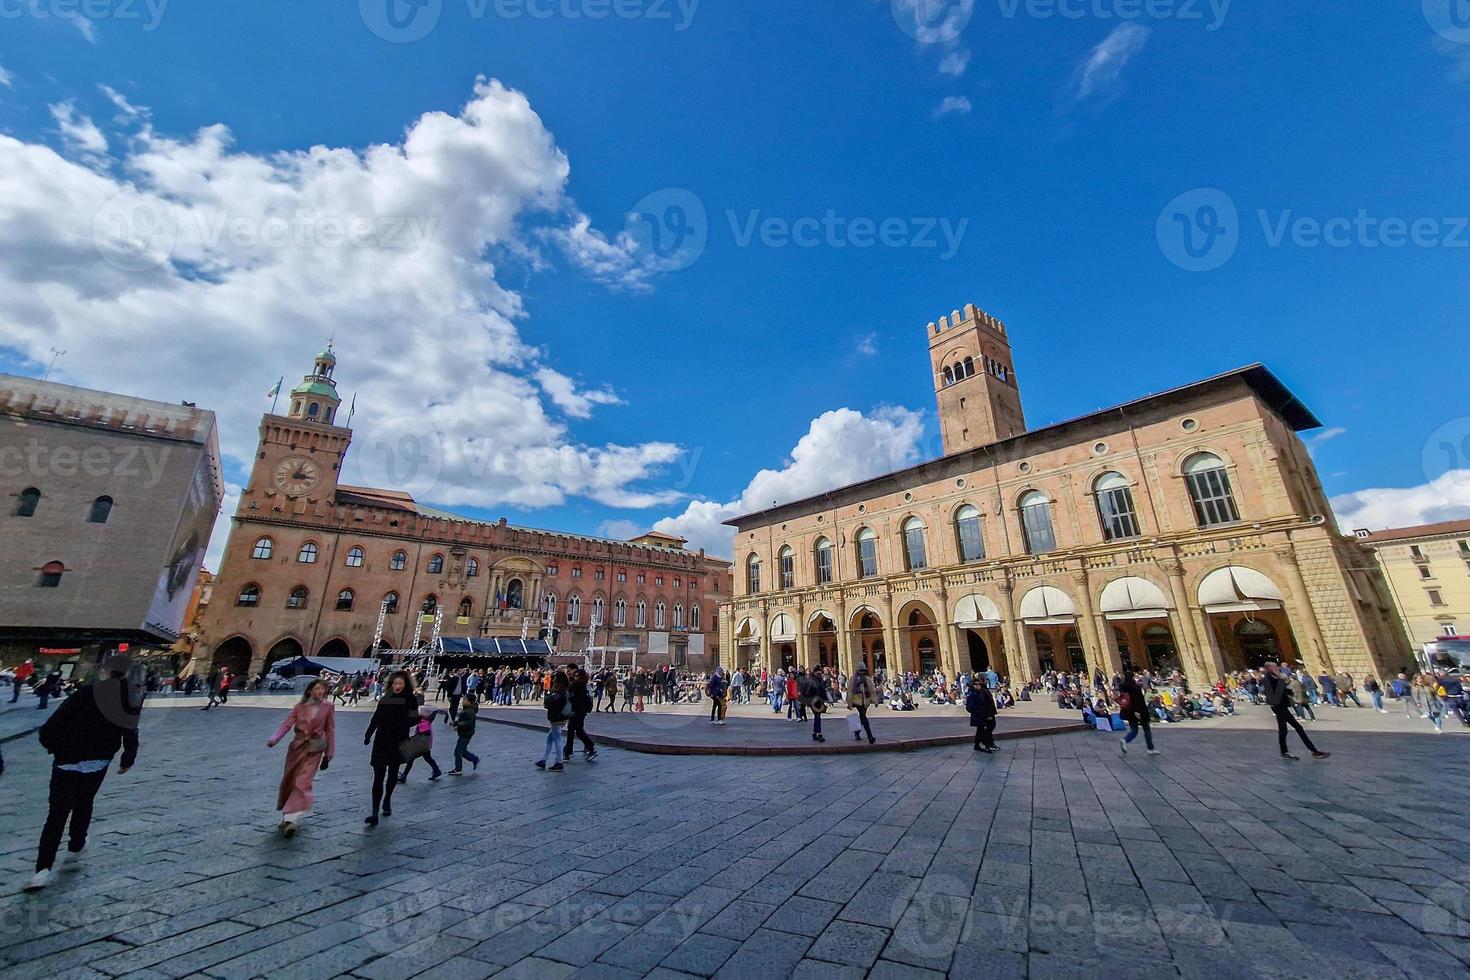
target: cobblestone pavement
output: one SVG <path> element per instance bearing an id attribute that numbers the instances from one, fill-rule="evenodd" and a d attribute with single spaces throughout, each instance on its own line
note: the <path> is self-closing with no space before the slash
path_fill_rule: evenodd
<path id="1" fill-rule="evenodd" d="M 1282 763 L 1259 715 L 1234 726 L 1156 728 L 1162 756 L 1120 755 L 1115 737 L 1092 732 L 1012 741 L 995 757 L 960 747 L 890 755 L 779 758 L 657 757 L 608 750 L 557 775 L 531 768 L 544 740 L 528 731 L 484 724 L 474 746 L 484 757 L 477 774 L 429 782 L 421 764 L 395 798 L 396 812 L 375 829 L 363 828 L 369 777 L 361 713 L 342 714 L 338 761 L 318 779 L 317 811 L 291 842 L 275 837 L 272 806 L 284 750 L 262 745 L 283 712 L 234 706 L 223 710 L 147 709 L 138 768 L 106 778 L 83 867 L 37 895 L 21 895 L 43 813 L 47 759 L 32 738 L 9 743 L 0 796 L 0 971 L 8 980 L 39 976 L 394 977 L 811 977 L 1132 977 L 1450 977 L 1470 967 L 1470 768 L 1466 737 L 1321 729 L 1331 760 Z M 450 745 L 441 734 L 435 754 L 447 765 Z"/>

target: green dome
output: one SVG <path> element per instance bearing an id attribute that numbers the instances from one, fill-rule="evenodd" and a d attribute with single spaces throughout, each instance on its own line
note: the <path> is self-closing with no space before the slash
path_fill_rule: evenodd
<path id="1" fill-rule="evenodd" d="M 337 392 L 333 386 L 321 380 L 309 379 L 293 389 L 292 395 L 314 395 L 334 401 L 338 400 Z"/>
<path id="2" fill-rule="evenodd" d="M 327 362 L 335 365 L 336 359 L 330 344 L 327 349 L 317 355 L 315 360 Z"/>

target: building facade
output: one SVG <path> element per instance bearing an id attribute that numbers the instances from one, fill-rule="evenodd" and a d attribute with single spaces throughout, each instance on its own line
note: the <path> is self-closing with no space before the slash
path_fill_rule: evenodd
<path id="1" fill-rule="evenodd" d="M 1310 457 L 1297 433 L 1321 424 L 1265 367 L 1254 365 L 1056 425 L 1026 429 L 1008 332 L 1000 321 L 969 304 L 926 328 L 945 455 L 940 458 L 824 494 L 733 519 L 736 594 L 722 618 L 723 644 L 741 665 L 815 664 L 956 673 L 992 667 L 1013 679 L 1034 678 L 1046 670 L 1182 669 L 1192 684 L 1210 683 L 1224 672 L 1276 660 L 1359 674 L 1398 670 L 1408 654 L 1383 577 L 1362 544 L 1339 533 Z"/>
<path id="2" fill-rule="evenodd" d="M 629 542 L 479 521 L 421 505 L 406 493 L 338 483 L 353 432 L 341 423 L 331 347 L 315 359 L 313 370 L 291 394 L 286 416 L 264 415 L 254 465 L 241 495 L 223 560 L 198 623 L 196 673 L 222 666 L 254 674 L 278 660 L 299 656 L 362 657 L 381 649 L 408 649 L 428 640 L 437 617 L 443 636 L 536 637 L 547 619 L 556 625 L 555 648 L 564 653 L 595 645 L 635 648 L 645 658 L 701 670 L 718 659 L 717 604 L 730 596 L 730 562 L 686 550 L 684 539 L 652 533 Z M 382 621 L 381 646 L 373 647 Z"/>
<path id="3" fill-rule="evenodd" d="M 0 536 L 6 561 L 0 563 L 0 664 L 29 657 L 87 665 L 107 649 L 127 642 L 136 654 L 164 654 L 179 638 L 223 495 L 215 414 L 188 404 L 177 405 L 0 374 Z"/>
<path id="4" fill-rule="evenodd" d="M 1372 550 L 1386 577 L 1410 639 L 1416 649 L 1440 636 L 1470 634 L 1470 519 L 1378 531 L 1356 531 L 1359 542 Z"/>

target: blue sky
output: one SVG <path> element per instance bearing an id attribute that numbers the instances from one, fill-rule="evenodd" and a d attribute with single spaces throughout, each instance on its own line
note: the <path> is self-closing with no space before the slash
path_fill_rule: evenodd
<path id="1" fill-rule="evenodd" d="M 1327 423 L 1312 447 L 1343 521 L 1375 526 L 1470 514 L 1470 421 L 1461 378 L 1470 266 L 1469 17 L 1443 0 L 1303 5 L 1105 0 L 1058 4 L 1039 0 L 780 2 L 390 0 L 411 41 L 387 25 L 388 0 L 318 4 L 169 4 L 100 0 L 84 22 L 65 0 L 31 0 L 0 11 L 0 369 L 35 374 L 60 346 L 59 380 L 211 406 L 223 419 L 228 478 L 238 483 L 274 379 L 295 382 L 334 332 L 344 392 L 358 394 L 362 479 L 381 478 L 402 432 L 429 433 L 434 449 L 408 482 L 420 497 L 467 513 L 574 531 L 624 533 L 657 523 L 720 551 L 722 517 L 938 454 L 923 324 L 970 301 L 1009 323 L 1029 422 L 1040 425 L 1258 360 L 1273 368 Z M 325 223 L 367 221 L 367 242 L 323 245 Z M 263 233 L 292 214 L 284 242 Z"/>

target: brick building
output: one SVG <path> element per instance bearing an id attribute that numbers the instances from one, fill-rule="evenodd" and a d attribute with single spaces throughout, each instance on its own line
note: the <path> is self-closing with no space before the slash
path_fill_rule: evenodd
<path id="1" fill-rule="evenodd" d="M 1384 580 L 1367 550 L 1337 529 L 1313 464 L 1298 434 L 1321 424 L 1267 369 L 1257 364 L 1045 428 L 1027 429 L 1006 327 L 969 304 L 926 328 L 944 452 L 938 459 L 823 494 L 734 518 L 736 595 L 721 618 L 724 644 L 741 664 L 824 663 L 850 669 L 861 658 L 875 668 L 956 673 L 990 666 L 1013 678 L 1033 678 L 1047 669 L 1181 668 L 1195 684 L 1272 659 L 1381 676 L 1403 664 L 1408 653 Z"/>
<path id="2" fill-rule="evenodd" d="M 420 504 L 407 493 L 338 483 L 353 432 L 337 419 L 336 359 L 330 348 L 316 357 L 313 370 L 291 394 L 287 414 L 262 417 L 255 463 L 241 494 L 222 564 L 199 620 L 197 673 L 225 665 L 253 674 L 275 661 L 304 654 L 328 657 L 371 656 L 381 610 L 384 628 L 381 648 L 404 649 L 428 638 L 439 611 L 444 636 L 535 637 L 547 616 L 556 624 L 559 652 L 584 649 L 592 621 L 601 621 L 597 644 L 635 648 L 649 659 L 702 669 L 718 660 L 717 608 L 731 593 L 729 562 L 686 550 L 682 539 L 654 533 L 622 541 L 479 521 Z"/>
<path id="3" fill-rule="evenodd" d="M 0 375 L 0 553 L 0 663 L 11 664 L 28 657 L 86 664 L 117 643 L 129 643 L 137 653 L 167 658 L 166 651 L 178 640 L 223 494 L 215 416 L 211 411 L 8 375 Z M 161 671 L 177 666 L 160 662 Z"/>

